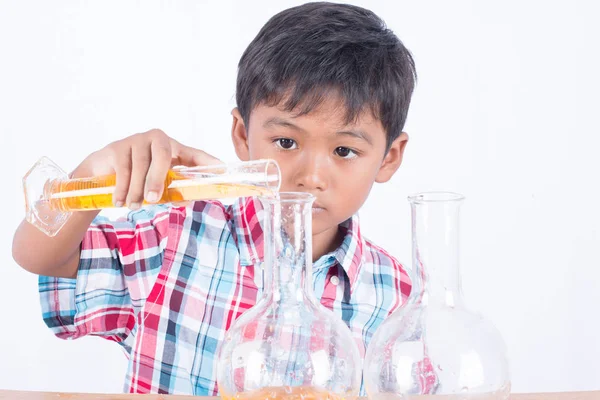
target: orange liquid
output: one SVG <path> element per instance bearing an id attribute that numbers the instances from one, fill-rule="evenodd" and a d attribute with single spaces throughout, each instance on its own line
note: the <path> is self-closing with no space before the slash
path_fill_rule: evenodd
<path id="1" fill-rule="evenodd" d="M 300 387 L 269 387 L 246 393 L 239 393 L 233 396 L 222 394 L 221 396 L 223 400 L 275 400 L 279 399 L 292 400 L 346 400 L 355 399 L 355 396 L 345 397 L 331 393 L 322 389 L 306 386 Z"/>
<path id="2" fill-rule="evenodd" d="M 505 400 L 509 398 L 510 390 L 504 389 L 496 392 L 473 394 L 447 394 L 425 395 L 415 395 L 383 394 L 379 394 L 367 397 L 368 399 L 375 400 Z"/>
<path id="3" fill-rule="evenodd" d="M 64 180 L 50 182 L 47 188 L 47 196 L 51 208 L 62 211 L 89 210 L 110 208 L 114 207 L 113 194 L 116 182 L 116 174 L 106 176 L 91 178 Z M 208 183 L 208 184 L 196 182 L 179 174 L 175 171 L 170 170 L 165 181 L 163 195 L 157 204 L 177 202 L 266 195 L 272 194 L 272 190 L 257 185 L 225 183 L 220 184 Z M 145 200 L 143 204 L 148 204 Z"/>

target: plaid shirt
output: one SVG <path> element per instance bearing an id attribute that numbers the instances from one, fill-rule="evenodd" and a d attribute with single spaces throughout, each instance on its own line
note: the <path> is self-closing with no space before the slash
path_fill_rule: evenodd
<path id="1" fill-rule="evenodd" d="M 131 212 L 127 219 L 112 222 L 99 216 L 90 227 L 81 245 L 80 265 L 76 279 L 40 277 L 39 288 L 44 321 L 59 338 L 72 339 L 87 335 L 96 335 L 117 342 L 125 349 L 129 359 L 125 383 L 125 392 L 217 395 L 216 372 L 216 348 L 234 320 L 254 305 L 261 292 L 263 283 L 263 249 L 262 216 L 254 199 L 240 199 L 228 208 L 217 202 L 196 202 L 190 207 L 156 206 Z M 401 264 L 384 251 L 362 238 L 356 215 L 340 226 L 346 233 L 341 246 L 335 251 L 320 258 L 313 264 L 313 283 L 315 295 L 323 304 L 347 323 L 363 356 L 372 335 L 383 320 L 407 299 L 411 288 L 409 278 Z"/>

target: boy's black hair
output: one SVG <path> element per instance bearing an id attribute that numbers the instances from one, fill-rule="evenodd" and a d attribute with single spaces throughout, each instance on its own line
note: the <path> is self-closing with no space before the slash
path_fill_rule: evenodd
<path id="1" fill-rule="evenodd" d="M 325 97 L 333 91 L 343 98 L 346 111 L 346 124 L 354 121 L 367 106 L 381 122 L 387 134 L 387 149 L 403 130 L 416 78 L 415 66 L 412 56 L 393 32 L 386 27 L 384 22 L 371 11 L 356 6 L 323 2 L 314 2 L 291 8 L 278 13 L 269 20 L 246 49 L 239 62 L 236 93 L 237 106 L 247 127 L 251 111 L 259 104 L 279 105 L 288 111 L 298 110 L 298 116 L 308 113 L 322 102 Z"/>

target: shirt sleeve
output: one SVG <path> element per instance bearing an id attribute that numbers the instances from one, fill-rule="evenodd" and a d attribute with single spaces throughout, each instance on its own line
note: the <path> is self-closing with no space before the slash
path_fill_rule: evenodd
<path id="1" fill-rule="evenodd" d="M 56 336 L 65 339 L 74 339 L 88 335 L 100 336 L 121 343 L 126 339 L 134 327 L 137 314 L 151 291 L 162 265 L 163 255 L 167 242 L 169 223 L 169 206 L 156 206 L 129 213 L 127 217 L 116 221 L 111 221 L 101 216 L 97 217 L 90 226 L 81 244 L 80 256 L 77 277 L 73 279 L 39 276 L 39 293 L 44 322 Z"/>

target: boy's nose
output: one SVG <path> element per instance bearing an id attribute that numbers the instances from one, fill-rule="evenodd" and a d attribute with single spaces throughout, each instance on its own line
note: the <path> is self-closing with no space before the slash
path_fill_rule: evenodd
<path id="1" fill-rule="evenodd" d="M 296 187 L 305 191 L 323 191 L 328 188 L 327 169 L 326 162 L 315 157 L 307 157 L 295 166 L 295 172 L 293 173 L 294 179 L 294 183 Z"/>

